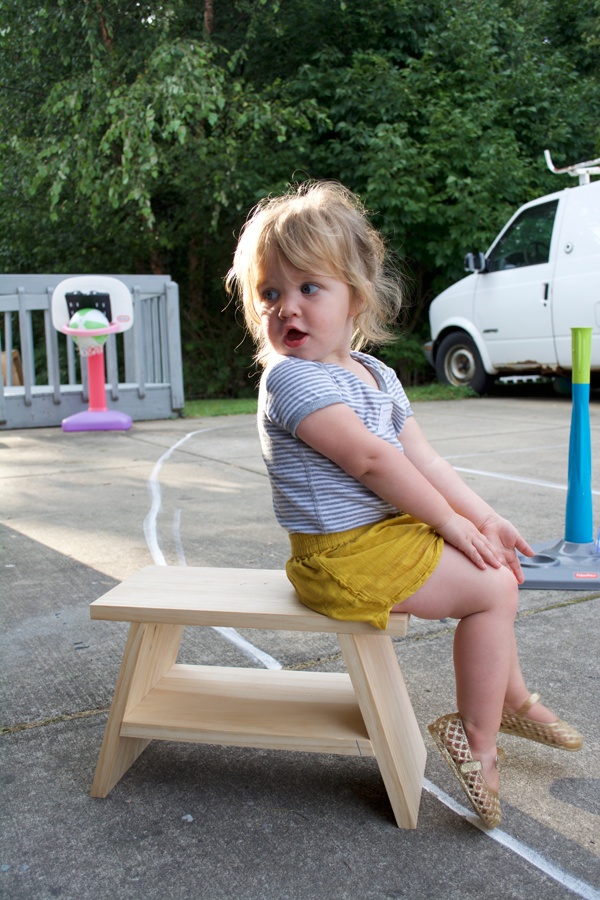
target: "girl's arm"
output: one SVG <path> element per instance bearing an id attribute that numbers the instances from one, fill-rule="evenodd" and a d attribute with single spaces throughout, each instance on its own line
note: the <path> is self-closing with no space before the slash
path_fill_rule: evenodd
<path id="1" fill-rule="evenodd" d="M 428 479 L 407 455 L 401 453 L 397 448 L 370 432 L 358 416 L 345 404 L 340 403 L 325 407 L 306 416 L 296 429 L 297 437 L 327 457 L 387 502 L 434 528 L 443 538 L 460 550 L 479 567 L 483 569 L 488 565 L 499 567 L 501 562 L 491 542 L 460 509 L 455 510 L 438 486 Z"/>
<path id="2" fill-rule="evenodd" d="M 415 418 L 409 416 L 399 437 L 406 456 L 421 473 L 447 500 L 453 509 L 469 519 L 479 528 L 490 516 L 495 515 L 494 510 L 472 490 L 465 483 L 453 467 L 434 450 L 425 437 Z"/>
<path id="3" fill-rule="evenodd" d="M 503 563 L 511 569 L 520 583 L 524 581 L 516 549 L 529 557 L 535 553 L 510 522 L 500 516 L 467 485 L 449 463 L 437 454 L 427 440 L 414 418 L 410 417 L 406 422 L 400 437 L 406 455 L 427 480 L 444 496 L 453 509 L 473 522 L 478 529 L 490 539 Z"/>

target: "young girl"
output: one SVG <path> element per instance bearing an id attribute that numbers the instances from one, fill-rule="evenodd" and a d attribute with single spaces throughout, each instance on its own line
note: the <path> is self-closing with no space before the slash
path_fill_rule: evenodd
<path id="1" fill-rule="evenodd" d="M 538 694 L 529 695 L 518 662 L 513 625 L 517 609 L 518 583 L 524 581 L 516 550 L 530 556 L 533 552 L 515 528 L 472 491 L 426 441 L 395 372 L 359 349 L 367 343 L 382 344 L 400 308 L 398 281 L 384 272 L 384 245 L 355 196 L 333 183 L 312 183 L 258 205 L 244 228 L 226 284 L 238 287 L 248 325 L 259 346 L 258 357 L 265 366 L 259 394 L 259 430 L 277 518 L 290 534 L 292 556 L 285 569 L 302 602 L 316 611 L 343 620 L 365 620 L 385 630 L 390 612 L 404 611 L 425 619 L 459 618 L 453 645 L 458 712 L 443 716 L 428 728 L 481 819 L 492 829 L 500 822 L 497 734 L 499 730 L 572 751 L 581 747 L 581 735 L 540 704 Z"/>

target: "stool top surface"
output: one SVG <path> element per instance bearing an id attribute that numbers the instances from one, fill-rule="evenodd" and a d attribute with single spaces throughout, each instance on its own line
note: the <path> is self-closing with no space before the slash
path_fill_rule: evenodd
<path id="1" fill-rule="evenodd" d="M 91 604 L 91 619 L 167 624 L 242 627 L 275 630 L 405 636 L 410 615 L 402 613 L 391 615 L 387 629 L 383 631 L 366 622 L 350 622 L 329 618 L 311 610 L 300 603 L 284 571 L 278 570 L 194 567 L 147 566 Z"/>

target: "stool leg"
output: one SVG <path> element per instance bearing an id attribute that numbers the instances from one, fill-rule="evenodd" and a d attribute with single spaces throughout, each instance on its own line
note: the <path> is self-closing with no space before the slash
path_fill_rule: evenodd
<path id="1" fill-rule="evenodd" d="M 183 633 L 183 626 L 131 623 L 129 634 L 120 669 L 91 791 L 91 797 L 105 797 L 145 748 L 150 740 L 139 738 L 126 738 L 119 736 L 124 715 L 140 702 L 162 676 L 175 662 Z"/>
<path id="2" fill-rule="evenodd" d="M 405 685 L 391 640 L 389 636 L 345 634 L 338 634 L 338 638 L 367 730 L 370 738 L 397 823 L 400 828 L 416 828 L 426 759 L 426 750 Z"/>

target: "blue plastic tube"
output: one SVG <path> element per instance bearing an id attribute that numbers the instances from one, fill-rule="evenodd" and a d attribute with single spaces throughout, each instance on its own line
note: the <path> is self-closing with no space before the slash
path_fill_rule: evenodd
<path id="1" fill-rule="evenodd" d="M 591 439 L 589 409 L 590 383 L 591 341 L 592 328 L 572 328 L 572 362 L 573 366 L 572 389 L 572 410 L 569 451 L 568 488 L 566 507 L 565 541 L 575 543 L 588 543 L 594 540 L 591 482 Z"/>

